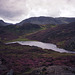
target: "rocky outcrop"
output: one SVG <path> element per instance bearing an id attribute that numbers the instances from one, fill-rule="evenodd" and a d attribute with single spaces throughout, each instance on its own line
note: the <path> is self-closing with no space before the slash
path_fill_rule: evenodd
<path id="1" fill-rule="evenodd" d="M 46 67 L 42 67 L 38 68 L 35 70 L 30 74 L 28 75 L 75 75 L 75 68 L 74 67 L 62 66 L 50 66 Z"/>

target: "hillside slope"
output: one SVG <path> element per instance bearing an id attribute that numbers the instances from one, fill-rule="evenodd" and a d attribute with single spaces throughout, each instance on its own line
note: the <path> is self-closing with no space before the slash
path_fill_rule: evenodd
<path id="1" fill-rule="evenodd" d="M 16 39 L 24 35 L 25 36 L 27 34 L 35 32 L 39 30 L 40 29 L 42 28 L 38 25 L 36 24 L 25 23 L 27 24 L 23 23 L 25 24 L 20 25 L 22 26 L 15 25 L 1 26 L 0 27 L 0 40 L 11 40 Z"/>
<path id="2" fill-rule="evenodd" d="M 73 22 L 73 23 L 61 25 L 59 25 L 55 27 L 46 29 L 47 30 L 43 30 L 41 31 L 36 33 L 29 36 L 26 37 L 33 40 L 36 40 L 44 42 L 53 43 L 60 47 L 65 48 L 65 49 L 75 51 L 75 22 Z"/>

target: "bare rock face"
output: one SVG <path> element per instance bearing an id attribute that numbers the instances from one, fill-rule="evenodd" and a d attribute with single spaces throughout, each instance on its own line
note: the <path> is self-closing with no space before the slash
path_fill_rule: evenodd
<path id="1" fill-rule="evenodd" d="M 75 75 L 75 68 L 74 67 L 62 66 L 50 66 L 48 67 L 44 67 L 38 68 L 31 73 L 30 75 Z"/>
<path id="2" fill-rule="evenodd" d="M 12 69 L 6 74 L 9 75 L 13 75 L 13 69 Z"/>

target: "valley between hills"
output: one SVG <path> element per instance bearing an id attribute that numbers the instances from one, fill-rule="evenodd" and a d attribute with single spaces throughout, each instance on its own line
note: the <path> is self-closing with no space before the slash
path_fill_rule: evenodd
<path id="1" fill-rule="evenodd" d="M 15 75 L 75 75 L 75 54 L 71 53 L 62 53 L 54 51 L 50 49 L 43 49 L 38 47 L 25 45 L 21 45 L 17 43 L 7 44 L 5 44 L 5 43 L 17 41 L 39 41 L 47 43 L 52 43 L 56 45 L 57 45 L 57 47 L 65 49 L 71 51 L 75 51 L 75 18 L 60 18 L 42 17 L 34 17 L 24 20 L 21 22 L 14 25 L 12 24 L 6 23 L 1 20 L 0 23 L 0 74 L 2 75 L 6 75 L 10 74 Z M 61 71 L 58 71 L 59 69 Z M 58 67 L 58 70 L 57 69 Z"/>

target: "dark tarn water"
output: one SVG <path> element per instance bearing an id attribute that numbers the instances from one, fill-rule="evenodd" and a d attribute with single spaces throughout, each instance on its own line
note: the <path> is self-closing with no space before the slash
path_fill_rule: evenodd
<path id="1" fill-rule="evenodd" d="M 61 53 L 65 52 L 66 53 L 75 53 L 75 52 L 74 52 L 67 50 L 59 48 L 54 44 L 49 43 L 45 43 L 36 41 L 16 41 L 14 42 L 10 42 L 5 44 L 18 43 L 22 45 L 23 45 L 36 46 L 41 48 L 44 49 L 50 49 Z"/>

